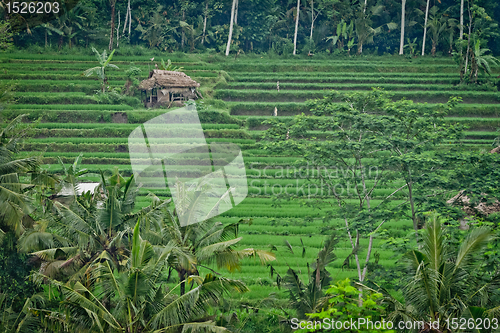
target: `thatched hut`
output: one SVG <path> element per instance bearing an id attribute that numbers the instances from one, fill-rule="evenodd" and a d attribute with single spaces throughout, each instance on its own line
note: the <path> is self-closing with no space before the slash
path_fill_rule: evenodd
<path id="1" fill-rule="evenodd" d="M 163 106 L 169 106 L 174 102 L 178 102 L 182 103 L 190 99 L 196 99 L 201 96 L 196 89 L 201 85 L 193 80 L 187 75 L 185 73 L 172 71 L 161 70 L 155 69 L 150 72 L 148 79 L 144 80 L 140 83 L 139 88 L 142 91 L 141 96 L 146 107 Z"/>

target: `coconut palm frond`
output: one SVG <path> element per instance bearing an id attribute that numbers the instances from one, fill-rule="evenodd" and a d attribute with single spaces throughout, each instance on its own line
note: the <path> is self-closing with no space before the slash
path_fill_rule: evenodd
<path id="1" fill-rule="evenodd" d="M 247 257 L 254 258 L 258 257 L 262 265 L 269 263 L 268 262 L 276 260 L 276 256 L 274 253 L 267 251 L 259 250 L 252 248 L 248 248 L 238 251 L 237 251 L 240 256 L 244 258 Z"/>
<path id="2" fill-rule="evenodd" d="M 243 238 L 239 237 L 234 239 L 226 241 L 216 243 L 197 249 L 196 254 L 197 258 L 201 261 L 205 260 L 212 256 L 216 253 L 221 253 L 226 251 L 241 240 Z"/>
<path id="3" fill-rule="evenodd" d="M 483 227 L 479 227 L 481 228 L 476 228 L 470 232 L 462 243 L 459 249 L 455 262 L 455 271 L 466 266 L 466 265 L 470 264 L 474 254 L 475 254 L 485 246 L 487 245 L 492 238 L 492 233 L 490 229 Z"/>

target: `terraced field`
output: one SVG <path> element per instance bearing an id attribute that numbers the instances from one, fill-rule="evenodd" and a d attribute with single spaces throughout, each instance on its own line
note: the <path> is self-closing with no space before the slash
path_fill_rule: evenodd
<path id="1" fill-rule="evenodd" d="M 300 200 L 286 202 L 279 207 L 272 207 L 272 195 L 286 188 L 288 192 L 300 195 L 304 180 L 282 171 L 302 157 L 271 155 L 259 147 L 259 141 L 265 127 L 260 123 L 273 115 L 275 107 L 279 117 L 286 120 L 297 114 L 309 112 L 305 100 L 312 98 L 321 98 L 325 90 L 334 89 L 346 91 L 363 90 L 379 87 L 391 91 L 396 99 L 405 98 L 421 103 L 418 107 L 429 108 L 434 104 L 446 102 L 450 96 L 462 96 L 464 101 L 447 120 L 468 125 L 465 141 L 472 149 L 489 149 L 500 127 L 500 93 L 495 89 L 482 86 L 478 88 L 457 87 L 458 77 L 456 66 L 448 59 L 417 59 L 413 61 L 386 59 L 368 61 L 358 58 L 328 61 L 242 59 L 211 63 L 192 57 L 173 59 L 175 66 L 183 66 L 186 73 L 202 84 L 202 92 L 224 101 L 215 103 L 199 112 L 205 134 L 209 142 L 222 141 L 237 143 L 243 151 L 249 182 L 249 197 L 218 219 L 225 223 L 234 222 L 242 218 L 253 218 L 253 224 L 241 226 L 242 248 L 251 247 L 267 249 L 271 243 L 278 248 L 276 268 L 283 276 L 288 267 L 300 267 L 305 278 L 307 274 L 307 262 L 311 263 L 322 245 L 324 225 L 321 219 L 325 211 L 302 206 Z M 79 153 L 83 153 L 82 167 L 94 172 L 102 170 L 109 174 L 116 165 L 124 175 L 131 175 L 131 169 L 127 144 L 128 135 L 140 124 L 165 112 L 159 109 L 150 110 L 123 104 L 102 104 L 92 96 L 101 87 L 96 78 L 82 76 L 83 71 L 95 65 L 94 57 L 49 56 L 41 55 L 10 54 L 0 56 L 0 81 L 17 80 L 16 96 L 18 102 L 2 112 L 2 119 L 12 119 L 20 114 L 29 114 L 27 118 L 31 120 L 42 118 L 33 138 L 24 145 L 24 154 L 35 152 L 43 153 L 45 163 L 51 172 L 61 172 L 61 167 L 57 163 L 58 156 L 66 163 L 71 163 Z M 240 272 L 233 273 L 233 277 L 244 280 L 252 290 L 242 298 L 255 301 L 277 290 L 267 268 L 256 261 L 246 260 Z M 124 72 L 132 62 L 143 70 L 143 78 L 154 65 L 147 57 L 116 57 L 114 62 L 121 69 L 108 71 L 110 86 L 123 87 L 126 79 Z M 346 241 L 340 244 L 336 253 L 339 258 L 331 268 L 335 279 L 356 275 L 354 269 L 340 270 L 343 259 L 352 251 Z M 412 230 L 412 223 L 408 219 L 387 222 L 385 226 L 394 236 L 403 236 Z M 378 247 L 381 240 L 377 240 L 374 251 L 379 251 L 381 264 L 392 265 L 391 253 Z M 147 193 L 152 188 L 140 190 L 138 208 L 148 204 Z M 298 250 L 293 255 L 283 244 L 284 238 Z M 233 80 L 221 80 L 221 70 L 227 71 Z M 390 189 L 380 189 L 374 196 L 388 195 Z M 306 246 L 306 256 L 301 257 L 301 241 Z M 169 192 L 155 192 L 162 197 L 168 197 Z"/>

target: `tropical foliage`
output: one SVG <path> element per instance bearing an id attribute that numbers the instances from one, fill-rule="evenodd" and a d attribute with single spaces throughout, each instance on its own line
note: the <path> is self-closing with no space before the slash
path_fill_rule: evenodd
<path id="1" fill-rule="evenodd" d="M 406 256 L 408 273 L 407 285 L 404 289 L 404 296 L 405 302 L 400 302 L 390 295 L 387 291 L 383 290 L 386 301 L 391 304 L 389 317 L 395 321 L 402 320 L 424 321 L 428 326 L 432 322 L 440 321 L 440 331 L 447 331 L 453 318 L 498 318 L 498 272 L 481 273 L 479 269 L 481 262 L 476 260 L 492 239 L 492 231 L 486 227 L 475 227 L 469 232 L 461 243 L 457 246 L 447 238 L 446 230 L 443 225 L 443 219 L 434 213 L 426 224 L 423 235 L 423 248 L 411 250 Z"/>
<path id="2" fill-rule="evenodd" d="M 20 182 L 19 177 L 30 172 L 34 172 L 40 163 L 38 157 L 30 157 L 18 159 L 14 156 L 18 151 L 18 145 L 23 138 L 28 134 L 31 127 L 22 124 L 23 115 L 16 118 L 4 127 L 0 132 L 0 241 L 7 232 L 14 232 L 17 236 L 21 235 L 24 230 L 23 217 L 32 211 L 30 203 L 31 199 L 26 193 L 28 187 Z"/>
<path id="3" fill-rule="evenodd" d="M 297 54 L 310 54 L 310 51 L 334 53 L 333 46 L 338 43 L 338 53 L 347 51 L 356 45 L 359 53 L 367 52 L 381 54 L 387 53 L 394 54 L 400 49 L 404 54 L 403 41 L 417 39 L 420 45 L 424 44 L 422 27 L 427 23 L 432 41 L 427 48 L 433 54 L 440 52 L 447 54 L 456 41 L 467 40 L 480 30 L 483 47 L 488 40 L 488 47 L 498 54 L 498 26 L 491 26 L 500 16 L 499 8 L 494 2 L 482 0 L 470 1 L 461 6 L 460 1 L 446 0 L 432 4 L 436 9 L 426 8 L 426 1 L 407 0 L 403 1 L 369 0 L 353 0 L 349 2 L 322 0 L 300 2 L 297 9 L 297 1 L 272 0 L 254 0 L 243 3 L 236 2 L 233 10 L 233 1 L 207 0 L 203 1 L 179 0 L 161 4 L 144 1 L 116 1 L 104 2 L 89 0 L 78 4 L 69 12 L 62 10 L 51 23 L 44 22 L 44 29 L 33 29 L 36 22 L 29 20 L 20 24 L 18 15 L 10 17 L 17 30 L 23 29 L 30 32 L 13 37 L 16 45 L 29 45 L 41 40 L 45 47 L 51 44 L 88 47 L 97 44 L 107 48 L 110 41 L 127 52 L 135 52 L 129 48 L 137 44 L 160 51 L 177 51 L 213 50 L 224 53 L 229 42 L 231 52 L 271 52 L 281 54 L 292 54 L 294 47 L 295 26 L 297 22 Z M 460 17 L 464 24 L 448 24 L 452 19 L 459 23 Z M 448 38 L 439 42 L 440 38 L 445 31 Z M 229 39 L 230 25 L 235 26 Z M 4 44 L 8 45 L 10 37 L 6 37 Z M 125 26 L 115 26 L 123 22 Z M 112 31 L 108 30 L 111 21 Z M 3 29 L 9 29 L 7 23 Z"/>

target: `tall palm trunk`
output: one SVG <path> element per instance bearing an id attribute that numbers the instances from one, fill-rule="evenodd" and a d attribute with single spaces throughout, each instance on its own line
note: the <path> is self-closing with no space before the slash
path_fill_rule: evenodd
<path id="1" fill-rule="evenodd" d="M 115 12 L 116 0 L 110 0 L 111 10 L 111 28 L 110 35 L 109 50 L 111 51 L 113 47 L 113 42 L 115 26 Z"/>
<path id="2" fill-rule="evenodd" d="M 297 0 L 297 4 L 296 11 L 297 11 L 296 16 L 295 30 L 294 37 L 294 46 L 293 55 L 296 55 L 296 46 L 297 42 L 298 26 L 299 20 L 300 4 L 300 0 Z"/>
<path id="3" fill-rule="evenodd" d="M 132 21 L 131 13 L 130 0 L 128 2 L 129 21 L 127 22 L 129 23 L 128 28 L 128 40 L 130 43 L 131 29 L 131 19 Z"/>
<path id="4" fill-rule="evenodd" d="M 426 55 L 425 54 L 426 37 L 427 27 L 428 16 L 430 0 L 427 0 L 425 16 L 424 27 L 423 41 L 422 52 L 422 56 Z"/>
<path id="5" fill-rule="evenodd" d="M 359 40 L 359 37 L 358 40 L 358 48 L 357 53 L 359 56 L 362 52 L 363 48 L 363 40 Z M 367 0 L 365 0 L 363 10 L 363 18 L 366 19 L 365 14 L 366 14 L 367 4 Z"/>
<path id="6" fill-rule="evenodd" d="M 310 37 L 310 41 L 312 41 L 313 37 L 314 18 L 314 0 L 311 0 L 311 24 Z"/>
<path id="7" fill-rule="evenodd" d="M 118 13 L 118 25 L 116 31 L 116 47 L 119 47 L 119 31 L 121 23 L 120 12 L 119 10 Z"/>
<path id="8" fill-rule="evenodd" d="M 184 269 L 180 269 L 178 272 L 180 283 L 180 294 L 181 296 L 185 294 L 185 287 L 186 287 L 185 283 L 186 271 Z"/>
<path id="9" fill-rule="evenodd" d="M 206 35 L 207 18 L 208 14 L 208 0 L 206 0 L 206 4 L 204 14 L 204 19 L 203 28 L 202 39 L 201 44 L 203 45 L 205 41 Z"/>
<path id="10" fill-rule="evenodd" d="M 238 8 L 239 2 L 240 1 L 236 0 L 235 10 L 234 23 L 235 24 L 237 25 L 238 23 L 237 24 L 238 14 Z"/>
<path id="11" fill-rule="evenodd" d="M 181 38 L 181 49 L 184 49 L 185 37 L 184 27 L 183 29 L 182 27 Z M 182 13 L 182 21 L 185 21 L 185 10 L 183 10 Z"/>
<path id="12" fill-rule="evenodd" d="M 463 28 L 464 20 L 463 16 L 464 8 L 464 0 L 461 0 L 460 7 L 460 40 L 464 39 L 463 38 Z"/>
<path id="13" fill-rule="evenodd" d="M 128 22 L 129 30 L 128 28 L 129 32 L 128 40 L 130 41 L 131 25 L 131 15 L 130 0 L 128 0 L 127 9 L 125 17 L 124 25 L 122 33 L 123 36 L 125 36 L 125 33 L 127 28 L 127 24 Z"/>
<path id="14" fill-rule="evenodd" d="M 399 55 L 403 55 L 404 51 L 404 44 L 405 26 L 405 10 L 406 0 L 402 0 L 402 4 L 401 23 L 401 27 L 400 46 Z"/>
<path id="15" fill-rule="evenodd" d="M 468 31 L 469 31 L 467 48 L 466 55 L 464 71 L 464 75 L 466 75 L 468 71 L 468 66 L 470 50 L 470 39 L 472 27 L 472 19 L 470 7 L 470 3 L 467 4 L 469 4 L 468 9 L 469 20 Z"/>
<path id="16" fill-rule="evenodd" d="M 234 20 L 236 3 L 237 0 L 233 0 L 231 14 L 230 22 L 230 26 L 228 40 L 227 44 L 226 51 L 225 55 L 227 56 L 229 55 L 231 42 L 233 29 Z"/>

